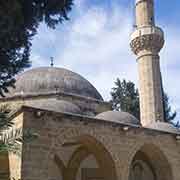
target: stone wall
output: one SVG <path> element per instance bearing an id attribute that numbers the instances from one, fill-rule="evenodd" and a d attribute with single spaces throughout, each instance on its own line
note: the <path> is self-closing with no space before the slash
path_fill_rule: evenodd
<path id="1" fill-rule="evenodd" d="M 24 115 L 24 130 L 28 128 L 33 128 L 39 135 L 39 137 L 31 143 L 23 145 L 22 164 L 22 180 L 56 180 L 60 179 L 67 180 L 79 180 L 77 175 L 82 162 L 85 164 L 84 162 L 89 155 L 94 156 L 100 168 L 100 173 L 107 179 L 128 180 L 130 172 L 131 164 L 137 152 L 141 152 L 147 156 L 156 174 L 158 180 L 180 180 L 180 155 L 180 144 L 176 139 L 176 135 L 161 132 L 142 128 L 129 127 L 121 124 L 113 123 L 84 117 L 68 115 L 57 113 L 38 111 L 26 108 Z M 84 164 L 82 168 L 86 168 Z M 56 178 L 54 174 L 58 176 Z"/>

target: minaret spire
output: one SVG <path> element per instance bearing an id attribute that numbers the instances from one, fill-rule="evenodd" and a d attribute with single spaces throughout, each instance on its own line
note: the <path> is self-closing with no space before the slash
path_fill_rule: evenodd
<path id="1" fill-rule="evenodd" d="M 155 26 L 154 9 L 154 0 L 136 0 L 135 6 L 136 16 L 136 27 L 135 31 L 131 34 L 131 43 L 130 43 L 132 51 L 134 52 L 137 57 L 138 69 L 139 74 L 140 96 L 141 121 L 143 127 L 153 122 L 160 121 L 164 121 L 163 103 L 162 96 L 161 79 L 160 66 L 159 57 L 159 53 L 164 44 L 164 36 L 163 32 L 159 27 Z"/>

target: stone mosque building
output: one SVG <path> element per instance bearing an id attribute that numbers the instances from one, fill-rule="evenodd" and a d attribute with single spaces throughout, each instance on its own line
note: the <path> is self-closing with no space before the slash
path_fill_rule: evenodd
<path id="1" fill-rule="evenodd" d="M 163 112 L 159 58 L 158 54 L 164 43 L 163 31 L 159 27 L 155 26 L 154 13 L 154 4 L 153 0 L 136 0 L 135 7 L 136 13 L 136 24 L 135 31 L 132 33 L 130 45 L 137 58 L 139 73 L 141 118 L 141 122 L 127 112 L 117 112 L 111 110 L 111 104 L 105 102 L 96 89 L 85 79 L 79 75 L 66 69 L 51 67 L 42 67 L 30 70 L 18 76 L 15 89 L 11 89 L 5 98 L 0 98 L 0 104 L 8 104 L 13 109 L 17 109 L 11 117 L 14 122 L 14 129 L 21 129 L 23 133 L 27 130 L 32 129 L 38 134 L 38 138 L 30 142 L 23 142 L 20 156 L 10 153 L 4 154 L 0 156 L 0 172 L 9 172 L 9 177 L 13 177 L 24 180 L 180 180 L 180 132 L 170 124 L 164 122 Z"/>

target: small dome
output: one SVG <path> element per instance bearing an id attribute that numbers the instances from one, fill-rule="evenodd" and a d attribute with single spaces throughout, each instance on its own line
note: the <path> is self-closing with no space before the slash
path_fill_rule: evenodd
<path id="1" fill-rule="evenodd" d="M 135 118 L 135 117 L 130 114 L 126 112 L 116 111 L 108 111 L 101 113 L 96 116 L 95 118 L 100 119 L 101 119 L 114 122 L 129 124 L 140 125 L 140 124 L 139 120 Z"/>
<path id="2" fill-rule="evenodd" d="M 25 105 L 36 108 L 47 110 L 58 112 L 70 113 L 77 114 L 81 114 L 80 108 L 74 104 L 70 102 L 62 100 L 48 99 L 44 100 L 42 100 L 27 102 Z"/>
<path id="3" fill-rule="evenodd" d="M 148 128 L 157 130 L 167 132 L 178 134 L 180 134 L 180 130 L 177 129 L 179 128 L 174 127 L 172 124 L 163 122 L 156 122 L 152 123 L 146 126 Z"/>
<path id="4" fill-rule="evenodd" d="M 38 68 L 32 69 L 21 74 L 16 78 L 15 89 L 10 87 L 9 91 L 10 91 L 6 96 L 6 97 L 10 97 L 18 95 L 32 95 L 48 93 L 56 92 L 60 92 L 78 95 L 81 96 L 92 98 L 99 100 L 103 100 L 101 96 L 91 83 L 81 76 L 80 75 L 68 70 L 62 68 L 48 67 L 40 67 L 42 68 Z"/>

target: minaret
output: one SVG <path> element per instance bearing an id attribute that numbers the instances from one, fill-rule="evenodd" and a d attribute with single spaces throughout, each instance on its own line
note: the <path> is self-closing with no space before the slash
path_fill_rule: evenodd
<path id="1" fill-rule="evenodd" d="M 140 101 L 141 119 L 141 124 L 144 126 L 157 121 L 164 121 L 162 95 L 161 77 L 160 66 L 159 53 L 164 44 L 164 36 L 163 32 L 159 27 L 155 26 L 154 9 L 154 0 L 136 0 L 135 8 L 136 14 L 136 21 L 135 30 L 131 36 L 131 43 L 130 43 L 132 51 L 134 52 L 137 57 L 139 80 Z"/>

